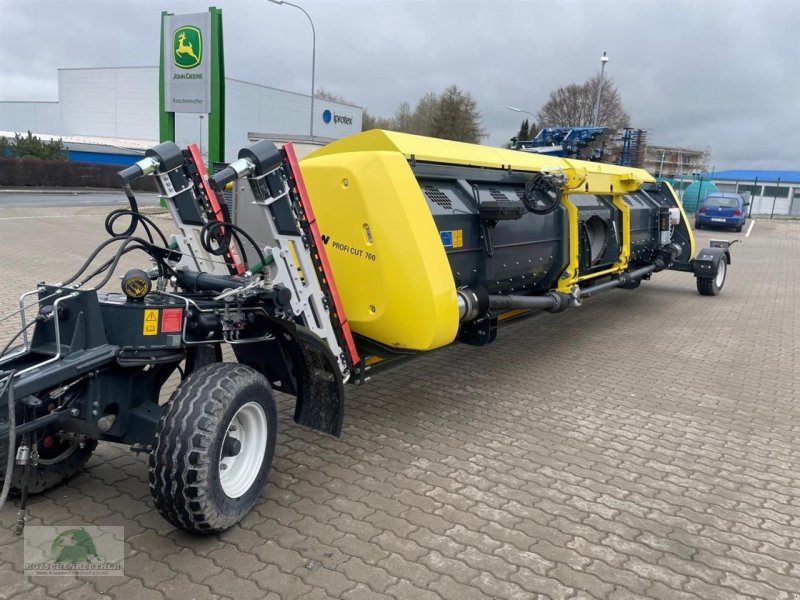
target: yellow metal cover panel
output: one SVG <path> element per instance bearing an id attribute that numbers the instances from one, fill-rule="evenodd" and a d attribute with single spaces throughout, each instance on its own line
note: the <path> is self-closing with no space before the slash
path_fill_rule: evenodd
<path id="1" fill-rule="evenodd" d="M 371 130 L 333 142 L 311 154 L 308 158 L 318 157 L 324 155 L 363 151 L 383 151 L 400 152 L 407 160 L 414 156 L 416 160 L 430 162 L 496 168 L 511 165 L 514 169 L 539 171 L 544 168 L 554 168 L 567 166 L 563 159 L 555 157 L 453 141 L 382 130 Z"/>
<path id="2" fill-rule="evenodd" d="M 570 159 L 547 155 L 439 139 L 382 130 L 371 130 L 333 142 L 311 154 L 307 158 L 359 152 L 375 151 L 398 152 L 410 161 L 412 157 L 417 161 L 501 169 L 511 169 L 519 171 L 535 171 L 561 169 L 571 177 L 572 184 L 578 186 L 583 193 L 618 193 L 638 189 L 641 183 L 654 181 L 653 177 L 643 169 Z"/>
<path id="3" fill-rule="evenodd" d="M 413 350 L 430 350 L 453 342 L 458 328 L 458 312 L 455 286 L 448 260 L 430 211 L 405 157 L 394 148 L 371 148 L 367 151 L 328 151 L 335 143 L 303 159 L 300 165 L 350 326 L 355 333 L 395 348 Z"/>

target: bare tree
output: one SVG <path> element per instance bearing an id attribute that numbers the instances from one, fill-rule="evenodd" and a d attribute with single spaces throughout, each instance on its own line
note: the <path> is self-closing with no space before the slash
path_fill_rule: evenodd
<path id="1" fill-rule="evenodd" d="M 372 116 L 365 107 L 362 116 L 362 131 L 367 131 L 373 129 L 392 129 L 392 120 L 378 116 Z"/>
<path id="2" fill-rule="evenodd" d="M 412 132 L 413 120 L 414 116 L 411 110 L 410 104 L 407 102 L 402 102 L 398 107 L 391 122 L 391 129 L 402 132 Z"/>
<path id="3" fill-rule="evenodd" d="M 343 97 L 339 95 L 320 88 L 316 90 L 315 94 L 315 98 L 317 99 L 340 103 L 344 104 L 353 105 L 353 103 Z"/>
<path id="4" fill-rule="evenodd" d="M 391 119 L 371 115 L 365 109 L 362 122 L 362 130 L 383 129 L 454 140 L 477 143 L 486 135 L 481 126 L 481 117 L 476 102 L 470 93 L 452 85 L 439 94 L 430 92 L 420 98 L 413 110 L 408 102 L 402 102 L 397 108 L 394 115 Z M 341 98 L 325 93 L 328 99 L 334 98 L 342 102 Z"/>
<path id="5" fill-rule="evenodd" d="M 486 135 L 481 126 L 481 118 L 477 108 L 477 103 L 469 92 L 461 90 L 456 86 L 452 85 L 443 91 L 438 98 L 438 109 L 434 114 L 432 125 L 429 135 L 440 138 L 475 143 L 479 143 L 482 137 Z"/>
<path id="6" fill-rule="evenodd" d="M 439 98 L 437 94 L 433 92 L 428 92 L 419 99 L 412 115 L 408 132 L 420 135 L 430 136 L 434 126 L 434 120 L 439 108 Z"/>
<path id="7" fill-rule="evenodd" d="M 542 127 L 565 126 L 583 126 L 594 125 L 594 109 L 599 92 L 601 100 L 597 125 L 608 127 L 614 134 L 629 125 L 630 117 L 624 109 L 619 93 L 613 81 L 605 76 L 601 82 L 599 73 L 583 84 L 569 84 L 553 91 L 538 113 L 538 125 Z"/>

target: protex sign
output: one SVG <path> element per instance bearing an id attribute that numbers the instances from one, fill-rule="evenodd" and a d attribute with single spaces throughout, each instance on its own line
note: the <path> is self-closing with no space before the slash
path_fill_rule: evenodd
<path id="1" fill-rule="evenodd" d="M 335 113 L 335 112 L 329 109 L 325 109 L 322 114 L 322 119 L 325 124 L 335 124 L 352 125 L 353 121 L 353 117 Z"/>
<path id="2" fill-rule="evenodd" d="M 211 34 L 211 14 L 203 13 L 165 16 L 163 46 L 165 69 L 164 76 L 165 96 L 163 109 L 167 112 L 211 113 Z"/>

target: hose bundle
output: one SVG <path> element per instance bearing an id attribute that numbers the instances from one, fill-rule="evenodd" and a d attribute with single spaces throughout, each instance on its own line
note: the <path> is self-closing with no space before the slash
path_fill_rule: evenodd
<path id="1" fill-rule="evenodd" d="M 526 208 L 532 213 L 540 215 L 546 215 L 551 213 L 559 206 L 562 194 L 562 191 L 560 186 L 553 177 L 543 172 L 539 172 L 530 177 L 526 182 L 523 194 L 521 199 Z"/>

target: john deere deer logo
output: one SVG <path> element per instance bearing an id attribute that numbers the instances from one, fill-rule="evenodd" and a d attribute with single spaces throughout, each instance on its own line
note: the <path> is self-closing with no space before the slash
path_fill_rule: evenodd
<path id="1" fill-rule="evenodd" d="M 179 67 L 185 69 L 189 69 L 195 67 L 200 64 L 202 56 L 202 35 L 198 28 L 191 26 L 183 26 L 174 31 L 173 56 L 174 64 Z"/>
<path id="2" fill-rule="evenodd" d="M 57 563 L 75 564 L 88 563 L 94 562 L 100 560 L 94 543 L 90 535 L 82 527 L 65 531 L 59 534 L 52 543 L 51 548 L 51 552 L 52 560 Z"/>

